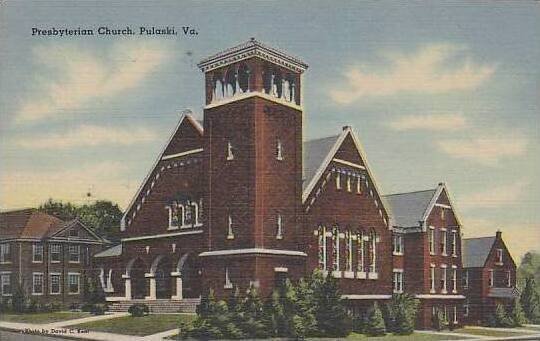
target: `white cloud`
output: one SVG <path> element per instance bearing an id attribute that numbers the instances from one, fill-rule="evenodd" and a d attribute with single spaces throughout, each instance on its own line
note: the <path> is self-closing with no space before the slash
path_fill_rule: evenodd
<path id="1" fill-rule="evenodd" d="M 21 109 L 17 112 L 16 120 L 20 122 L 34 121 L 74 114 L 82 106 L 117 95 L 142 84 L 143 80 L 167 60 L 169 53 L 168 49 L 162 44 L 137 41 L 135 42 L 120 42 L 113 46 L 106 56 L 100 56 L 89 50 L 82 50 L 74 47 L 57 44 L 49 45 L 42 45 L 34 49 L 34 56 L 37 63 L 43 64 L 44 69 L 40 70 L 35 80 L 43 90 L 21 105 Z M 55 74 L 51 79 L 43 75 L 48 73 Z"/>
<path id="2" fill-rule="evenodd" d="M 457 113 L 459 114 L 443 114 L 421 115 L 408 115 L 400 117 L 388 124 L 391 129 L 396 131 L 417 130 L 421 130 L 444 131 L 460 129 L 464 128 L 467 124 L 466 120 L 463 114 Z"/>
<path id="3" fill-rule="evenodd" d="M 497 165 L 502 157 L 503 158 L 524 155 L 526 151 L 529 140 L 523 136 L 513 136 L 508 133 L 503 136 L 479 136 L 471 138 L 461 139 L 445 139 L 437 141 L 437 145 L 440 150 L 449 155 L 456 158 L 465 159 L 486 165 L 491 166 Z"/>
<path id="4" fill-rule="evenodd" d="M 0 206 L 4 209 L 23 207 L 34 207 L 42 203 L 49 198 L 80 203 L 95 199 L 111 200 L 124 207 L 134 189 L 127 185 L 124 175 L 128 168 L 119 162 L 104 162 L 96 164 L 78 164 L 56 170 L 46 170 L 1 172 L 0 177 Z M 92 193 L 91 197 L 86 196 L 88 192 Z"/>
<path id="5" fill-rule="evenodd" d="M 540 226 L 538 223 L 524 222 L 514 222 L 511 224 L 502 224 L 499 222 L 484 218 L 471 218 L 463 217 L 463 231 L 465 238 L 495 236 L 496 231 L 499 230 L 502 232 L 502 237 L 514 260 L 518 264 L 525 253 L 532 250 L 540 252 Z"/>
<path id="6" fill-rule="evenodd" d="M 521 180 L 511 184 L 505 184 L 493 187 L 483 191 L 477 191 L 461 198 L 459 201 L 462 208 L 466 210 L 473 208 L 492 208 L 507 207 L 511 205 L 519 204 L 520 200 L 522 200 L 529 185 L 529 182 Z"/>
<path id="7" fill-rule="evenodd" d="M 379 67 L 364 66 L 351 68 L 345 72 L 346 82 L 340 88 L 330 90 L 330 96 L 336 102 L 342 104 L 350 104 L 364 97 L 381 96 L 388 96 L 403 92 L 430 94 L 438 94 L 453 91 L 475 89 L 492 76 L 495 70 L 494 65 L 483 65 L 472 62 L 469 57 L 463 55 L 465 48 L 449 44 L 433 44 L 418 49 L 413 53 L 407 55 L 401 54 L 386 54 L 387 68 L 383 69 Z M 459 66 L 454 63 L 456 59 L 460 60 Z"/>
<path id="8" fill-rule="evenodd" d="M 155 132 L 145 127 L 133 127 L 117 128 L 92 125 L 82 125 L 73 130 L 62 133 L 50 134 L 27 137 L 20 137 L 14 140 L 13 144 L 18 147 L 29 149 L 62 149 L 85 146 L 112 145 L 131 145 L 137 143 L 155 141 L 158 136 Z"/>

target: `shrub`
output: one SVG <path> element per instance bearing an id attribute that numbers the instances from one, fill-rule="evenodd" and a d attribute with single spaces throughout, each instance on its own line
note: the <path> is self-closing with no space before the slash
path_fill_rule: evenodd
<path id="1" fill-rule="evenodd" d="M 36 300 L 32 299 L 28 299 L 30 300 L 25 300 L 23 313 L 24 312 L 27 313 L 33 313 L 37 312 L 38 308 L 38 304 Z"/>
<path id="2" fill-rule="evenodd" d="M 60 311 L 62 309 L 62 305 L 59 303 L 52 303 L 51 306 L 51 311 Z"/>
<path id="3" fill-rule="evenodd" d="M 418 300 L 407 294 L 397 294 L 392 297 L 392 301 L 386 306 L 388 317 L 385 322 L 387 330 L 399 335 L 406 335 L 411 334 L 414 330 L 419 304 Z"/>
<path id="4" fill-rule="evenodd" d="M 528 277 L 526 280 L 525 285 L 520 298 L 520 302 L 525 316 L 530 323 L 540 323 L 540 296 L 537 291 L 535 281 L 533 277 Z"/>
<path id="5" fill-rule="evenodd" d="M 108 310 L 108 306 L 105 304 L 98 303 L 93 305 L 92 306 L 90 309 L 90 313 L 94 315 L 104 315 L 107 310 Z M 133 313 L 132 316 L 134 316 Z M 131 307 L 130 308 L 131 310 Z"/>
<path id="6" fill-rule="evenodd" d="M 341 293 L 339 290 L 337 280 L 330 275 L 324 276 L 320 271 L 316 270 L 309 280 L 311 288 L 313 292 L 313 298 L 314 314 L 316 319 L 317 331 L 317 336 L 326 337 L 344 337 L 348 335 L 352 328 L 352 322 L 351 318 L 347 312 L 345 306 L 344 301 L 341 297 Z"/>
<path id="7" fill-rule="evenodd" d="M 378 336 L 385 335 L 386 332 L 385 325 L 382 313 L 376 301 L 373 306 L 370 310 L 367 316 L 366 327 L 365 331 L 367 335 L 372 336 Z"/>
<path id="8" fill-rule="evenodd" d="M 495 321 L 497 327 L 511 327 L 513 326 L 513 322 L 511 318 L 512 317 L 509 317 L 504 306 L 500 304 L 497 304 L 494 315 Z"/>
<path id="9" fill-rule="evenodd" d="M 526 323 L 526 319 L 523 312 L 521 304 L 518 298 L 516 298 L 513 303 L 512 309 L 511 310 L 509 314 L 512 324 L 513 327 L 519 327 Z"/>
<path id="10" fill-rule="evenodd" d="M 435 310 L 435 314 L 432 315 L 432 325 L 434 330 L 440 331 L 447 328 L 448 326 L 448 322 L 443 313 L 441 309 L 437 308 Z"/>
<path id="11" fill-rule="evenodd" d="M 141 317 L 149 314 L 149 308 L 146 304 L 138 303 L 130 306 L 128 310 L 132 317 Z"/>
<path id="12" fill-rule="evenodd" d="M 24 313 L 25 309 L 25 303 L 26 299 L 24 289 L 22 284 L 17 284 L 13 293 L 12 299 L 11 304 L 12 302 L 12 308 L 13 312 L 18 313 Z"/>

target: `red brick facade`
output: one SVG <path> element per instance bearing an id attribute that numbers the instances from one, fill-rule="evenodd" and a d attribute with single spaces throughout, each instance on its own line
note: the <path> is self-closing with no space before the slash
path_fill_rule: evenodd
<path id="1" fill-rule="evenodd" d="M 422 197 L 426 204 L 414 213 L 389 196 L 382 196 L 357 138 L 350 127 L 346 127 L 336 136 L 304 142 L 301 88 L 301 75 L 308 66 L 294 58 L 252 40 L 201 61 L 199 66 L 205 74 L 205 103 L 203 124 L 196 122 L 189 113 L 184 116 L 127 210 L 122 222 L 122 245 L 99 254 L 97 258 L 110 301 L 168 298 L 175 300 L 198 296 L 212 289 L 219 298 L 228 297 L 237 286 L 243 292 L 250 286 L 257 286 L 261 295 L 266 296 L 285 278 L 296 280 L 318 268 L 328 275 L 338 278 L 341 290 L 354 310 L 363 310 L 375 300 L 389 300 L 394 292 L 405 292 L 417 296 L 422 302 L 418 323 L 420 328 L 430 328 L 434 308 L 446 310 L 448 318 L 461 323 L 464 297 L 461 287 L 461 227 L 443 183 Z M 393 254 L 393 236 L 402 238 L 403 246 Z M 430 253 L 430 233 L 434 234 L 435 249 Z M 436 269 L 433 290 L 430 277 L 432 267 Z M 442 243 L 446 234 L 444 250 Z"/>

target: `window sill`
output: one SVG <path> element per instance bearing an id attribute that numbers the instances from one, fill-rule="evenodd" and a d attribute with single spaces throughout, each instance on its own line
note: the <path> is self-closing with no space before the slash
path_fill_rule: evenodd
<path id="1" fill-rule="evenodd" d="M 363 272 L 359 271 L 361 272 L 356 272 L 356 275 L 357 279 L 366 279 L 367 277 L 367 276 L 366 272 Z"/>
<path id="2" fill-rule="evenodd" d="M 71 293 L 68 293 L 68 295 L 79 295 L 80 293 L 79 292 L 73 293 L 69 292 Z"/>
<path id="3" fill-rule="evenodd" d="M 437 292 L 433 289 L 430 289 L 430 294 L 434 294 Z"/>
<path id="4" fill-rule="evenodd" d="M 32 263 L 36 264 L 40 264 L 44 262 L 42 261 L 34 261 L 33 259 Z"/>
<path id="5" fill-rule="evenodd" d="M 456 254 L 452 254 L 452 257 L 456 258 L 459 256 Z"/>
<path id="6" fill-rule="evenodd" d="M 447 294 L 448 293 L 447 290 L 441 290 L 441 294 Z"/>
<path id="7" fill-rule="evenodd" d="M 457 294 L 457 290 L 452 290 L 453 295 L 454 294 Z"/>
<path id="8" fill-rule="evenodd" d="M 440 254 L 442 255 L 441 256 L 447 257 L 448 255 L 448 254 L 444 252 Z"/>
<path id="9" fill-rule="evenodd" d="M 169 226 L 167 229 L 167 231 L 176 230 L 180 229 L 179 228 L 178 226 Z"/>
<path id="10" fill-rule="evenodd" d="M 49 295 L 58 295 L 62 294 L 59 292 L 57 293 L 49 293 Z"/>
<path id="11" fill-rule="evenodd" d="M 80 264 L 80 261 L 69 261 L 70 264 Z"/>
<path id="12" fill-rule="evenodd" d="M 227 239 L 230 240 L 234 239 L 234 235 L 227 235 Z"/>
<path id="13" fill-rule="evenodd" d="M 32 293 L 32 296 L 41 296 L 44 294 L 42 293 Z"/>
<path id="14" fill-rule="evenodd" d="M 402 252 L 393 252 L 392 254 L 395 256 L 402 256 L 405 254 Z"/>
<path id="15" fill-rule="evenodd" d="M 10 297 L 13 295 L 10 293 L 3 293 L 2 296 L 6 297 Z"/>
<path id="16" fill-rule="evenodd" d="M 233 288 L 233 284 L 231 283 L 226 284 L 224 285 L 224 289 L 231 289 Z"/>
<path id="17" fill-rule="evenodd" d="M 0 262 L 0 264 L 4 265 L 8 265 L 13 263 L 10 261 L 2 261 L 4 262 Z"/>
<path id="18" fill-rule="evenodd" d="M 61 262 L 59 261 L 52 261 L 51 259 L 50 263 L 53 264 L 58 264 Z"/>
<path id="19" fill-rule="evenodd" d="M 376 272 L 369 272 L 368 275 L 368 279 L 373 279 L 375 280 L 379 278 L 378 273 Z"/>
<path id="20" fill-rule="evenodd" d="M 343 273 L 343 277 L 346 278 L 353 279 L 354 277 L 354 272 L 352 271 L 346 271 Z"/>
<path id="21" fill-rule="evenodd" d="M 333 270 L 335 271 L 332 271 L 332 277 L 337 278 L 341 278 L 342 276 L 342 275 L 341 271 L 337 270 Z"/>
<path id="22" fill-rule="evenodd" d="M 503 262 L 496 262 L 495 265 L 500 266 L 504 265 L 503 264 Z"/>
<path id="23" fill-rule="evenodd" d="M 278 240 L 282 240 L 283 239 L 283 235 L 277 235 L 276 238 Z"/>
<path id="24" fill-rule="evenodd" d="M 399 294 L 403 293 L 403 290 L 393 290 L 393 293 Z"/>

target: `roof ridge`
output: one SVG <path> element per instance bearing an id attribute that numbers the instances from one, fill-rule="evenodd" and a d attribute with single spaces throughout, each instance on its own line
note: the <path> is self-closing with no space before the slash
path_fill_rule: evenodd
<path id="1" fill-rule="evenodd" d="M 32 207 L 30 207 L 26 208 L 11 209 L 5 210 L 0 210 L 0 214 L 13 213 L 25 211 L 37 211 L 37 209 Z"/>
<path id="2" fill-rule="evenodd" d="M 496 238 L 496 236 L 484 236 L 482 237 L 477 237 L 463 238 L 462 240 L 464 241 L 476 239 L 481 239 Z"/>
<path id="3" fill-rule="evenodd" d="M 432 191 L 436 191 L 437 189 L 438 188 L 433 188 L 431 189 L 419 190 L 407 192 L 395 193 L 381 195 L 384 197 L 400 195 L 411 194 L 425 192 Z"/>

